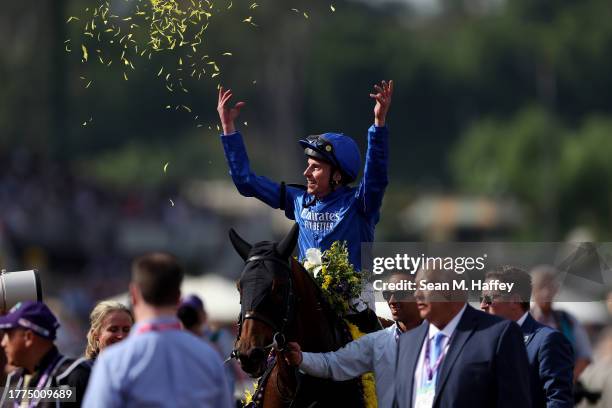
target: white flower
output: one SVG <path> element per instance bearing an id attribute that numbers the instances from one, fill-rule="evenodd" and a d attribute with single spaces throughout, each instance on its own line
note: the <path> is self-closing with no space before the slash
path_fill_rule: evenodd
<path id="1" fill-rule="evenodd" d="M 304 261 L 304 265 L 305 269 L 312 273 L 315 278 L 322 269 L 322 254 L 319 248 L 310 248 L 306 250 L 306 258 Z"/>

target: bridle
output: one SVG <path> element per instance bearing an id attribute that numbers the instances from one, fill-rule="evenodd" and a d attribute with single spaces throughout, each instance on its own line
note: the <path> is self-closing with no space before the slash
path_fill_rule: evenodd
<path id="1" fill-rule="evenodd" d="M 238 320 L 238 332 L 235 344 L 239 343 L 243 323 L 247 320 L 255 320 L 263 323 L 272 329 L 274 333 L 272 343 L 264 347 L 263 350 L 268 353 L 272 350 L 279 351 L 283 351 L 286 344 L 286 330 L 293 316 L 293 312 L 295 300 L 295 295 L 293 291 L 293 281 L 291 268 L 287 262 L 276 257 L 272 256 L 254 255 L 245 260 L 245 267 L 249 262 L 262 261 L 271 261 L 279 264 L 288 271 L 288 289 L 284 304 L 285 313 L 279 324 L 272 319 L 254 310 L 248 311 L 243 315 L 241 310 Z M 238 359 L 238 350 L 234 348 L 229 358 Z"/>

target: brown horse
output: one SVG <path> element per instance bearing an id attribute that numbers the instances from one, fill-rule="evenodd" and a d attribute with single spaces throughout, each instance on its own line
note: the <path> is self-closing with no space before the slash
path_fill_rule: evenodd
<path id="1" fill-rule="evenodd" d="M 241 301 L 241 311 L 238 336 L 232 356 L 239 360 L 242 369 L 254 378 L 260 378 L 258 388 L 250 407 L 278 408 L 282 407 L 301 408 L 345 407 L 358 408 L 364 406 L 360 380 L 338 382 L 310 377 L 287 365 L 282 355 L 285 344 L 290 340 L 299 343 L 304 351 L 321 352 L 336 350 L 350 340 L 346 324 L 334 314 L 323 299 L 321 291 L 307 271 L 294 259 L 288 260 L 296 245 L 298 230 L 297 223 L 288 235 L 279 243 L 264 241 L 251 245 L 238 236 L 234 230 L 230 230 L 230 238 L 236 250 L 245 261 L 245 266 L 238 284 Z"/>

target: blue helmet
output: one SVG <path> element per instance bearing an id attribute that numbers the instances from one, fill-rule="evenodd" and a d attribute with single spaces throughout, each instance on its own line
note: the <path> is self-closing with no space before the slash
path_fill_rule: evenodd
<path id="1" fill-rule="evenodd" d="M 306 155 L 325 161 L 338 168 L 343 175 L 347 184 L 355 180 L 361 168 L 361 158 L 359 148 L 352 138 L 343 134 L 333 133 L 326 133 L 321 135 L 313 135 L 299 141 L 300 144 L 304 149 Z"/>

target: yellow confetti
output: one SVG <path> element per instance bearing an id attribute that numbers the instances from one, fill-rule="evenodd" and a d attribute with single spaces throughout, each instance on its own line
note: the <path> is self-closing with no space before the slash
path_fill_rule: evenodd
<path id="1" fill-rule="evenodd" d="M 164 108 L 169 109 L 172 107 L 170 105 L 165 105 L 167 106 Z"/>
<path id="2" fill-rule="evenodd" d="M 184 105 L 179 105 L 186 110 L 186 111 L 191 113 L 192 111 L 189 107 Z"/>
<path id="3" fill-rule="evenodd" d="M 248 16 L 250 17 L 244 19 L 243 22 L 251 23 L 252 21 L 252 16 Z"/>
<path id="4" fill-rule="evenodd" d="M 245 126 L 248 126 L 248 122 L 246 120 L 244 123 Z"/>
<path id="5" fill-rule="evenodd" d="M 179 57 L 179 65 L 182 65 L 183 63 L 182 59 L 183 58 Z"/>
<path id="6" fill-rule="evenodd" d="M 88 53 L 86 47 L 83 45 L 81 45 L 82 50 L 83 54 L 83 61 L 86 62 L 87 62 L 88 58 Z"/>
<path id="7" fill-rule="evenodd" d="M 167 167 L 168 169 L 169 162 L 166 162 L 164 166 L 163 167 L 163 172 L 166 173 L 167 171 Z"/>
<path id="8" fill-rule="evenodd" d="M 335 12 L 336 10 L 333 4 L 329 6 L 331 7 L 330 8 L 332 12 Z"/>
<path id="9" fill-rule="evenodd" d="M 175 205 L 174 201 L 171 199 L 169 199 L 169 201 L 172 207 L 176 206 Z"/>
<path id="10" fill-rule="evenodd" d="M 252 9 L 253 9 L 259 6 L 257 3 L 252 3 L 249 8 Z"/>
<path id="11" fill-rule="evenodd" d="M 221 55 L 226 56 L 231 56 L 234 55 L 230 52 L 225 52 Z"/>
<path id="12" fill-rule="evenodd" d="M 128 77 L 126 73 L 124 71 L 123 75 L 125 80 L 128 81 Z"/>
<path id="13" fill-rule="evenodd" d="M 303 14 L 306 19 L 310 18 L 309 17 L 307 13 L 305 11 Z"/>
<path id="14" fill-rule="evenodd" d="M 89 88 L 92 83 L 92 81 L 90 80 L 85 87 L 85 89 Z"/>
<path id="15" fill-rule="evenodd" d="M 66 23 L 70 23 L 72 21 L 76 21 L 81 20 L 77 17 L 71 16 L 67 19 Z"/>
<path id="16" fill-rule="evenodd" d="M 159 71 L 157 75 L 158 77 L 162 74 L 164 67 L 162 66 Z"/>

